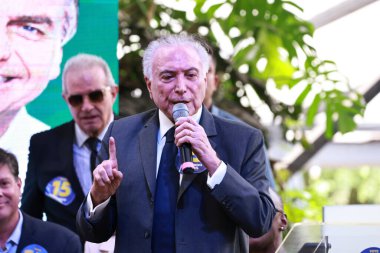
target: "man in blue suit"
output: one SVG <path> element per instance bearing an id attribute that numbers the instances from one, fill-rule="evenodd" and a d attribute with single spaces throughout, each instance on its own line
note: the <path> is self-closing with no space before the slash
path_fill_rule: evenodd
<path id="1" fill-rule="evenodd" d="M 18 253 L 19 252 L 38 252 L 45 253 L 49 252 L 60 253 L 78 253 L 82 252 L 81 244 L 78 236 L 69 230 L 61 226 L 49 222 L 45 222 L 31 217 L 20 211 L 18 208 L 19 199 L 21 194 L 21 180 L 18 176 L 19 171 L 16 157 L 12 154 L 0 148 L 0 252 Z"/>
<path id="2" fill-rule="evenodd" d="M 112 122 L 105 136 L 100 154 L 101 162 L 94 171 L 94 181 L 89 194 L 78 213 L 77 222 L 80 234 L 85 240 L 99 242 L 106 240 L 116 231 L 116 243 L 115 252 L 183 252 L 248 252 L 248 241 L 241 240 L 242 231 L 253 237 L 259 237 L 270 229 L 275 210 L 268 194 L 269 183 L 265 175 L 265 165 L 264 144 L 261 132 L 249 126 L 215 117 L 202 106 L 206 88 L 206 75 L 208 68 L 208 55 L 203 46 L 193 36 L 179 35 L 171 35 L 151 42 L 145 51 L 143 59 L 144 74 L 148 90 L 157 108 L 152 110 Z M 194 174 L 177 173 L 181 170 L 176 162 L 178 158 L 176 146 L 180 147 L 186 143 L 191 144 L 195 163 L 198 169 Z M 180 118 L 175 122 L 172 115 L 174 106 L 178 103 L 186 104 L 190 116 Z"/>

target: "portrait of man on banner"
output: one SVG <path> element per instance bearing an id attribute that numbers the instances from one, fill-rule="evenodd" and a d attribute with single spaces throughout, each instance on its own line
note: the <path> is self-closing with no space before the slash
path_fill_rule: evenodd
<path id="1" fill-rule="evenodd" d="M 117 1 L 111 1 L 105 4 L 98 0 L 87 1 L 82 3 L 77 0 L 2 0 L 0 7 L 0 141 L 0 147 L 15 154 L 19 162 L 20 168 L 20 178 L 24 182 L 28 158 L 28 150 L 30 137 L 34 134 L 48 129 L 65 121 L 70 115 L 61 96 L 61 68 L 67 58 L 79 52 L 89 52 L 101 55 L 112 63 L 113 71 L 117 72 L 116 52 L 108 49 L 114 48 L 117 40 L 117 6 Z M 87 18 L 90 9 L 99 11 L 94 11 L 95 16 L 104 15 L 103 20 L 98 22 L 114 23 L 111 29 L 100 26 Z M 110 34 L 114 38 L 104 45 L 98 47 L 104 40 L 95 36 L 100 33 Z M 90 36 L 85 32 L 91 29 L 94 34 Z M 107 10 L 102 14 L 98 9 Z M 102 4 L 108 8 L 98 8 Z M 107 47 L 108 52 L 101 47 Z"/>

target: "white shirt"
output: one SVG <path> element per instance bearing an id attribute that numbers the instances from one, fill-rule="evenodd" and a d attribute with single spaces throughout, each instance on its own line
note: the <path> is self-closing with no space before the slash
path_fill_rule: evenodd
<path id="1" fill-rule="evenodd" d="M 22 186 L 24 186 L 26 175 L 28 160 L 29 149 L 30 139 L 34 134 L 50 129 L 50 126 L 47 125 L 28 114 L 24 106 L 15 116 L 6 132 L 0 137 L 0 147 L 5 150 L 14 154 L 18 160 L 19 170 L 19 176 L 22 181 Z"/>

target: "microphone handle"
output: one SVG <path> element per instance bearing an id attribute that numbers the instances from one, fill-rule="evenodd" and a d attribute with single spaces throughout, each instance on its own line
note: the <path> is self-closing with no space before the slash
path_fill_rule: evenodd
<path id="1" fill-rule="evenodd" d="M 195 169 L 195 167 L 192 160 L 192 149 L 190 144 L 188 143 L 184 143 L 180 148 L 181 165 L 181 169 L 184 174 L 189 174 L 194 173 Z"/>

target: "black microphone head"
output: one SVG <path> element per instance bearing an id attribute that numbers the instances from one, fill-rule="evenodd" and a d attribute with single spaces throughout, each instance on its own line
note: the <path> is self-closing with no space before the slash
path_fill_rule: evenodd
<path id="1" fill-rule="evenodd" d="M 175 122 L 181 117 L 185 117 L 189 116 L 189 112 L 187 106 L 183 103 L 178 103 L 173 106 L 173 110 L 172 115 Z"/>

